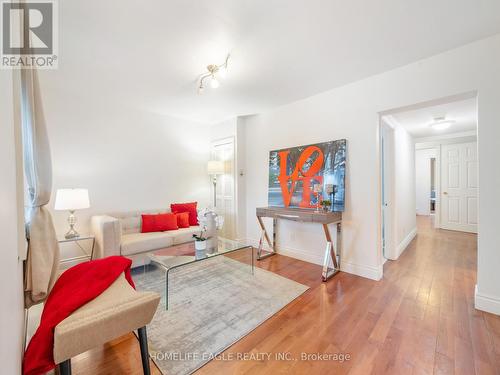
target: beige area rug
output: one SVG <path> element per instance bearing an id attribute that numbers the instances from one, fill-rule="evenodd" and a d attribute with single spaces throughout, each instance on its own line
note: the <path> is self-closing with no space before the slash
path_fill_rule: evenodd
<path id="1" fill-rule="evenodd" d="M 219 256 L 172 270 L 169 277 L 169 310 L 165 311 L 165 270 L 155 266 L 148 266 L 145 272 L 142 268 L 134 269 L 133 276 L 138 290 L 155 291 L 163 296 L 153 320 L 147 328 L 150 354 L 153 359 L 164 375 L 182 375 L 192 373 L 237 341 L 246 335 L 289 303 L 306 291 L 309 287 L 256 267 L 253 276 L 250 266 L 223 256 Z"/>

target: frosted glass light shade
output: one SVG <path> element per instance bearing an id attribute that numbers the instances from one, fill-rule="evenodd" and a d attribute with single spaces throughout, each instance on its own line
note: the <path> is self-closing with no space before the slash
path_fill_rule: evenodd
<path id="1" fill-rule="evenodd" d="M 226 79 L 227 77 L 227 67 L 221 67 L 217 73 L 217 75 L 219 78 Z"/>
<path id="2" fill-rule="evenodd" d="M 431 127 L 432 128 L 436 130 L 443 130 L 449 128 L 452 124 L 454 122 L 450 121 L 443 121 L 441 122 L 437 122 L 430 125 Z"/>
<path id="3" fill-rule="evenodd" d="M 435 118 L 433 122 L 428 125 L 435 130 L 443 130 L 448 128 L 455 123 L 456 123 L 456 120 L 448 120 L 444 117 L 437 117 L 439 118 Z"/>
<path id="4" fill-rule="evenodd" d="M 220 85 L 219 81 L 214 77 L 212 77 L 210 81 L 210 83 L 211 87 L 215 89 L 219 87 Z"/>
<path id="5" fill-rule="evenodd" d="M 89 208 L 90 206 L 88 190 L 86 189 L 58 189 L 56 195 L 55 210 L 76 210 Z"/>
<path id="6" fill-rule="evenodd" d="M 215 160 L 213 160 L 208 162 L 207 167 L 208 174 L 213 175 L 217 175 L 224 174 L 224 162 Z"/>

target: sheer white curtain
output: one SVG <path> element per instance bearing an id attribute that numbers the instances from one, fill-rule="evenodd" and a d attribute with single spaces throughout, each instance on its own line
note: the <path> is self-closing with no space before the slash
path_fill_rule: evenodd
<path id="1" fill-rule="evenodd" d="M 36 69 L 22 69 L 21 74 L 21 109 L 23 144 L 23 154 L 25 173 L 28 188 L 27 201 L 28 208 L 27 213 L 27 226 L 28 254 L 25 266 L 25 306 L 29 307 L 45 300 L 56 279 L 59 260 L 59 248 L 55 231 L 50 213 L 45 206 L 49 203 L 52 187 L 52 169 L 50 148 L 48 139 Z"/>

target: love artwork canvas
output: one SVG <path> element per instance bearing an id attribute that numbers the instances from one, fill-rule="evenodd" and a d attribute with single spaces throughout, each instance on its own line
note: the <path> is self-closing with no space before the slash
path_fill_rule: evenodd
<path id="1" fill-rule="evenodd" d="M 345 181 L 346 151 L 347 141 L 339 140 L 277 150 L 270 151 L 269 162 L 269 178 L 268 201 L 269 206 L 305 208 L 315 208 L 321 203 L 330 203 L 329 210 L 334 211 L 344 211 L 345 205 Z"/>

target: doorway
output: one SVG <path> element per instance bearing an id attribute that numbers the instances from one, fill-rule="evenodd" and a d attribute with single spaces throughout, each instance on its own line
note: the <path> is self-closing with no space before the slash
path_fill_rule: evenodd
<path id="1" fill-rule="evenodd" d="M 418 149 L 415 150 L 415 172 L 416 176 L 415 181 L 415 192 L 416 196 L 415 200 L 416 204 L 416 214 L 423 216 L 433 216 L 432 219 L 435 219 L 435 214 L 438 209 L 437 205 L 436 192 L 437 179 L 436 172 L 436 161 L 439 153 L 439 149 L 434 147 Z"/>
<path id="2" fill-rule="evenodd" d="M 216 190 L 214 195 L 216 202 L 215 209 L 218 215 L 224 217 L 224 223 L 219 233 L 222 237 L 230 239 L 235 239 L 236 235 L 236 222 L 235 167 L 235 147 L 234 136 L 222 139 L 211 142 L 211 160 L 216 160 L 224 162 L 224 173 L 217 178 Z"/>
<path id="3" fill-rule="evenodd" d="M 429 203 L 430 211 L 430 215 L 435 215 L 436 207 L 436 158 L 434 157 L 430 159 L 430 180 L 431 178 L 430 187 L 430 199 Z"/>
<path id="4" fill-rule="evenodd" d="M 478 171 L 477 148 L 477 93 L 467 93 L 381 113 L 379 124 L 380 143 L 381 219 L 381 246 L 384 259 L 398 259 L 417 234 L 416 215 L 427 216 L 436 228 L 477 233 L 477 206 L 478 198 L 477 175 Z"/>

